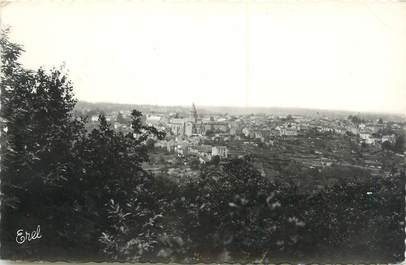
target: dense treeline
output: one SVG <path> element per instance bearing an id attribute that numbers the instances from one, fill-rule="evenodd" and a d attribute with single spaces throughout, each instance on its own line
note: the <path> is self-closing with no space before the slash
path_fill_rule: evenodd
<path id="1" fill-rule="evenodd" d="M 324 260 L 328 257 L 335 261 L 344 258 L 385 262 L 403 260 L 404 246 L 404 174 L 390 179 L 378 179 L 374 182 L 339 181 L 327 187 L 303 194 L 293 182 L 269 179 L 262 176 L 253 165 L 252 158 L 236 159 L 221 163 L 217 160 L 203 166 L 200 179 L 179 185 L 145 171 L 140 164 L 148 160 L 148 140 L 165 137 L 162 133 L 151 127 L 144 126 L 141 121 L 141 113 L 135 110 L 131 114 L 133 132 L 126 134 L 113 130 L 102 114 L 99 118 L 99 126 L 88 133 L 85 129 L 86 119 L 73 114 L 75 102 L 72 86 L 64 72 L 59 69 L 28 71 L 17 62 L 23 50 L 4 35 L 1 39 L 1 115 L 2 119 L 1 158 L 1 253 L 3 258 L 95 260 L 201 262 L 230 261 L 241 262 L 278 260 Z M 16 242 L 17 229 L 34 230 L 38 224 L 43 238 L 22 244 Z"/>

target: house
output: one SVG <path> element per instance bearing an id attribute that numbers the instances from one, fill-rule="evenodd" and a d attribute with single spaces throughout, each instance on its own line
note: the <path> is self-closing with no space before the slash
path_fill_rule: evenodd
<path id="1" fill-rule="evenodd" d="M 296 127 L 284 127 L 280 129 L 280 136 L 297 136 L 298 134 L 298 129 L 297 131 Z"/>
<path id="2" fill-rule="evenodd" d="M 189 150 L 188 145 L 187 143 L 179 143 L 177 144 L 179 145 L 175 146 L 175 150 L 178 155 L 179 156 L 183 156 L 187 155 Z"/>
<path id="3" fill-rule="evenodd" d="M 318 126 L 317 129 L 317 131 L 322 132 L 333 132 L 334 130 L 335 129 L 325 126 Z"/>
<path id="4" fill-rule="evenodd" d="M 373 145 L 379 143 L 381 139 L 374 137 L 372 137 L 365 140 L 366 145 L 367 144 L 371 144 Z"/>
<path id="5" fill-rule="evenodd" d="M 199 156 L 199 162 L 202 164 L 204 164 L 210 161 L 211 160 L 211 156 L 210 158 L 208 157 Z"/>
<path id="6" fill-rule="evenodd" d="M 254 136 L 257 139 L 261 139 L 266 138 L 270 136 L 270 131 L 265 129 L 255 129 L 257 130 L 253 130 Z"/>
<path id="7" fill-rule="evenodd" d="M 357 135 L 359 132 L 358 128 L 351 126 L 346 126 L 346 130 L 351 133 L 355 135 Z"/>
<path id="8" fill-rule="evenodd" d="M 198 156 L 201 163 L 211 159 L 212 155 L 212 146 L 210 145 L 197 145 L 195 146 L 191 146 L 189 147 L 189 151 L 190 153 Z"/>
<path id="9" fill-rule="evenodd" d="M 341 135 L 344 135 L 346 132 L 345 128 L 336 128 L 335 127 L 334 132 Z"/>
<path id="10" fill-rule="evenodd" d="M 99 115 L 92 115 L 90 119 L 92 123 L 93 122 L 97 122 L 99 117 L 97 116 Z"/>
<path id="11" fill-rule="evenodd" d="M 370 133 L 366 132 L 360 132 L 359 137 L 363 140 L 367 140 L 373 137 L 372 136 Z"/>
<path id="12" fill-rule="evenodd" d="M 212 156 L 218 156 L 222 158 L 227 158 L 228 156 L 228 150 L 226 146 L 213 146 L 212 149 Z"/>
<path id="13" fill-rule="evenodd" d="M 248 128 L 246 127 L 242 129 L 242 133 L 245 137 L 249 137 L 249 136 L 251 132 L 252 131 Z"/>
<path id="14" fill-rule="evenodd" d="M 156 125 L 160 123 L 161 121 L 161 117 L 159 116 L 152 115 L 148 115 L 146 118 L 146 124 L 150 126 Z"/>
<path id="15" fill-rule="evenodd" d="M 378 138 L 374 137 L 371 133 L 367 132 L 363 131 L 365 132 L 360 132 L 359 136 L 360 136 L 361 141 L 367 144 L 375 144 L 379 142 L 381 140 Z"/>
<path id="16" fill-rule="evenodd" d="M 242 158 L 247 154 L 242 150 L 230 150 L 228 153 L 229 156 L 233 158 Z"/>
<path id="17" fill-rule="evenodd" d="M 396 139 L 396 136 L 393 134 L 389 135 L 383 135 L 382 138 L 382 143 L 386 142 L 387 141 L 392 144 L 395 143 Z"/>

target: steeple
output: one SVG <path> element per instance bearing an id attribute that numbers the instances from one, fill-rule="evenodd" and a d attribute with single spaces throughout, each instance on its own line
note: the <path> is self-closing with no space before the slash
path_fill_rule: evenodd
<path id="1" fill-rule="evenodd" d="M 194 121 L 195 125 L 197 123 L 198 119 L 198 113 L 196 107 L 194 103 L 192 103 L 192 114 Z"/>

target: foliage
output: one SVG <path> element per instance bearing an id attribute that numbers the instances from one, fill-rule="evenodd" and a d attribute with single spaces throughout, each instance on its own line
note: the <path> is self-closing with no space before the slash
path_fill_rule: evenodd
<path id="1" fill-rule="evenodd" d="M 22 227 L 32 228 L 41 223 L 43 230 L 48 230 L 47 237 L 66 242 L 60 232 L 66 229 L 66 223 L 62 222 L 69 213 L 65 211 L 65 205 L 70 202 L 66 200 L 65 193 L 59 193 L 66 186 L 70 171 L 69 164 L 72 158 L 71 147 L 83 132 L 83 121 L 72 116 L 72 111 L 76 102 L 72 92 L 72 85 L 62 70 L 54 69 L 47 71 L 41 68 L 35 71 L 26 70 L 17 61 L 23 51 L 21 47 L 10 42 L 4 32 L 1 41 L 2 78 L 1 83 L 1 114 L 3 121 L 2 127 L 7 129 L 2 133 L 2 180 L 1 184 L 2 192 L 2 242 L 13 242 L 15 231 Z M 26 249 L 24 253 L 39 254 L 39 242 Z M 13 243 L 3 244 L 2 253 L 7 253 L 17 246 Z"/>
<path id="2" fill-rule="evenodd" d="M 77 159 L 72 187 L 81 187 L 80 191 L 83 195 L 77 194 L 82 200 L 74 201 L 83 214 L 90 215 L 104 252 L 110 255 L 114 253 L 111 257 L 123 260 L 139 260 L 143 253 L 148 253 L 156 240 L 155 223 L 160 215 L 158 202 L 153 191 L 154 181 L 150 174 L 141 167 L 141 163 L 148 161 L 147 148 L 147 142 L 150 137 L 162 137 L 156 129 L 144 126 L 140 122 L 141 113 L 133 110 L 132 117 L 132 123 L 133 133 L 124 134 L 113 130 L 102 115 L 99 117 L 100 127 L 94 130 L 77 145 L 75 151 Z"/>
<path id="3" fill-rule="evenodd" d="M 388 141 L 383 142 L 382 145 L 382 149 L 385 150 L 390 150 L 397 153 L 402 154 L 406 151 L 406 146 L 405 142 L 406 138 L 406 134 L 404 132 L 395 135 L 395 139 L 394 143 L 392 143 Z"/>
<path id="4" fill-rule="evenodd" d="M 58 255 L 57 251 L 74 256 L 96 256 L 99 250 L 109 251 L 102 236 L 112 234 L 126 245 L 130 243 L 120 236 L 121 228 L 117 231 L 117 223 L 112 216 L 119 206 L 120 211 L 142 209 L 142 212 L 125 215 L 132 235 L 138 233 L 137 242 L 152 242 L 153 232 L 145 233 L 152 219 L 159 217 L 159 211 L 152 207 L 157 204 L 152 191 L 153 180 L 149 174 L 141 168 L 141 163 L 148 160 L 146 143 L 151 139 L 162 138 L 163 134 L 154 128 L 143 125 L 140 112 L 133 110 L 132 115 L 132 132 L 126 135 L 113 131 L 102 114 L 99 120 L 100 126 L 89 133 L 85 132 L 83 119 L 73 116 L 73 109 L 76 103 L 72 91 L 72 85 L 65 74 L 60 70 L 54 69 L 47 71 L 40 69 L 33 71 L 26 70 L 17 61 L 22 51 L 21 47 L 12 43 L 8 39 L 7 34 L 3 34 L 1 41 L 2 79 L 1 86 L 2 120 L 5 131 L 2 135 L 2 247 L 2 256 L 34 257 L 39 258 L 50 255 Z M 40 225 L 45 232 L 44 239 L 23 247 L 15 245 L 15 231 L 21 228 L 29 228 Z M 123 246 L 119 246 L 116 257 L 137 259 L 136 254 L 126 252 Z M 137 243 L 138 252 L 150 249 L 144 243 Z M 53 252 L 48 252 L 44 249 L 58 249 Z M 78 248 L 78 242 L 84 246 Z"/>
<path id="5" fill-rule="evenodd" d="M 352 122 L 353 124 L 358 125 L 365 122 L 365 120 L 364 120 L 358 116 L 356 115 L 349 115 L 348 118 L 348 120 Z"/>

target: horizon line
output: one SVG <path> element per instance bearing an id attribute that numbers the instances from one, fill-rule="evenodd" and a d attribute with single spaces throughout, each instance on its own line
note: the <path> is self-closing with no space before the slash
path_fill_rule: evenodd
<path id="1" fill-rule="evenodd" d="M 198 108 L 227 108 L 250 109 L 256 108 L 265 109 L 296 109 L 312 111 L 317 111 L 340 112 L 344 112 L 371 114 L 397 115 L 406 118 L 406 113 L 397 112 L 389 111 L 381 111 L 381 112 L 374 110 L 362 110 L 340 109 L 329 109 L 321 108 L 313 107 L 315 108 L 306 107 L 284 106 L 254 106 L 232 105 L 201 105 L 194 103 Z M 163 104 L 139 103 L 125 103 L 105 101 L 92 101 L 77 99 L 77 102 L 81 102 L 93 104 L 105 104 L 128 105 L 145 106 L 168 107 L 177 107 L 188 108 L 192 106 L 193 102 L 189 105 L 183 104 L 167 105 Z"/>

